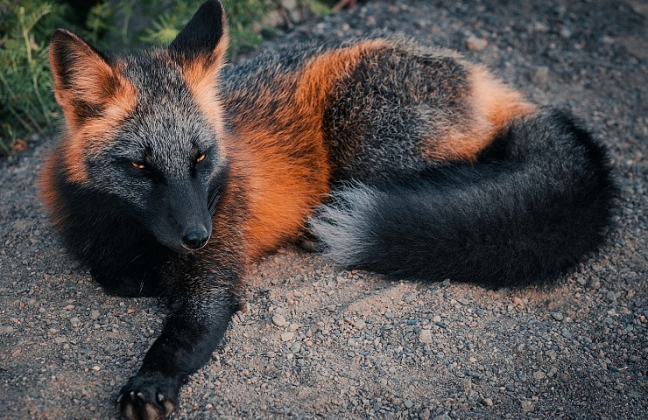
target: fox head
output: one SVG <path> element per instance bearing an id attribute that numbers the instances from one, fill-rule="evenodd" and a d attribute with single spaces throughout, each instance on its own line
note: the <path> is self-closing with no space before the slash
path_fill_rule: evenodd
<path id="1" fill-rule="evenodd" d="M 50 62 L 54 78 L 55 95 L 65 117 L 66 129 L 56 152 L 65 182 L 109 195 L 153 235 L 158 242 L 175 252 L 187 252 L 203 247 L 211 236 L 212 217 L 227 170 L 227 157 L 222 144 L 226 135 L 217 89 L 218 73 L 223 64 L 228 41 L 226 19 L 220 2 L 211 0 L 203 4 L 187 25 L 167 48 L 125 56 L 112 56 L 99 51 L 71 32 L 58 29 L 53 36 L 50 48 Z"/>

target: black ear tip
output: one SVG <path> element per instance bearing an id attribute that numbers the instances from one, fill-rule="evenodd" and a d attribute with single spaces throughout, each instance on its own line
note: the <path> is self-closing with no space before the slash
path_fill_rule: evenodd
<path id="1" fill-rule="evenodd" d="M 223 6 L 219 0 L 208 0 L 199 8 L 199 12 L 205 13 L 218 16 L 222 15 L 224 10 Z"/>
<path id="2" fill-rule="evenodd" d="M 54 32 L 52 36 L 52 41 L 66 39 L 73 38 L 76 36 L 71 31 L 61 28 L 57 28 Z"/>
<path id="3" fill-rule="evenodd" d="M 226 24 L 224 11 L 221 3 L 217 0 L 209 0 L 203 3 L 187 25 L 183 28 L 175 39 L 169 46 L 169 51 L 182 57 L 189 58 L 196 57 L 202 54 L 208 54 L 213 52 L 226 31 Z"/>

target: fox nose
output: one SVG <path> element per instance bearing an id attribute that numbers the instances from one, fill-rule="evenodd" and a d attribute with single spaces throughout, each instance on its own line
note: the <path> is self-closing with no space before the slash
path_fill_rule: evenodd
<path id="1" fill-rule="evenodd" d="M 183 243 L 187 248 L 194 249 L 198 249 L 204 246 L 207 242 L 209 238 L 209 232 L 203 227 L 195 227 L 190 229 L 185 232 L 182 238 Z"/>

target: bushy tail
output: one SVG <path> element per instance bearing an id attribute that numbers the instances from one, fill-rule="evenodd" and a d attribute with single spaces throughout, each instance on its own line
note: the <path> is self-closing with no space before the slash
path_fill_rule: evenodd
<path id="1" fill-rule="evenodd" d="M 330 257 L 345 267 L 366 269 L 401 279 L 441 281 L 447 279 L 499 287 L 549 283 L 572 268 L 601 244 L 609 222 L 616 189 L 604 149 L 566 113 L 552 111 L 515 122 L 484 152 L 476 164 L 455 164 L 429 170 L 421 174 L 374 185 L 350 184 L 336 192 L 330 204 L 323 206 L 311 222 L 311 230 L 319 239 Z"/>

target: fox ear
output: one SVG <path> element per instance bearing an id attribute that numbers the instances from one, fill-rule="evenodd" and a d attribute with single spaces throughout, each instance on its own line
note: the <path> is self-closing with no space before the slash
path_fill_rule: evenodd
<path id="1" fill-rule="evenodd" d="M 225 12 L 219 0 L 208 0 L 202 5 L 169 46 L 169 52 L 175 59 L 179 59 L 183 63 L 206 60 L 206 66 L 222 62 L 228 46 L 227 21 Z"/>
<path id="2" fill-rule="evenodd" d="M 106 56 L 91 46 L 78 36 L 66 30 L 58 29 L 54 34 L 50 45 L 49 58 L 54 80 L 54 90 L 56 99 L 63 111 L 69 125 L 73 128 L 83 124 L 86 120 L 103 116 L 108 106 L 115 103 L 123 93 L 132 94 L 129 90 L 130 85 L 116 71 Z"/>

